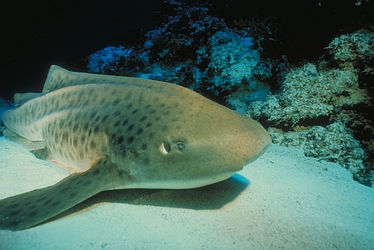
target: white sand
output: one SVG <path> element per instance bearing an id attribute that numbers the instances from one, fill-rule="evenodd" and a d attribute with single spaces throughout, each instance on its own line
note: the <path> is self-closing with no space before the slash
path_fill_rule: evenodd
<path id="1" fill-rule="evenodd" d="M 65 213 L 62 217 L 31 229 L 16 232 L 0 230 L 0 250 L 10 249 L 374 249 L 374 189 L 362 185 L 352 180 L 351 174 L 338 165 L 304 157 L 300 150 L 272 145 L 264 155 L 229 180 L 204 188 L 192 190 L 121 190 L 101 193 Z M 53 184 L 67 174 L 47 162 L 38 160 L 24 148 L 0 136 L 0 199 L 37 188 Z"/>

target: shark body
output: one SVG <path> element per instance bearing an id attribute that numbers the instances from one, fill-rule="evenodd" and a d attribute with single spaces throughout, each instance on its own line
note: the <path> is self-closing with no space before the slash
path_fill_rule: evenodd
<path id="1" fill-rule="evenodd" d="M 16 94 L 14 98 L 16 108 L 4 112 L 2 119 L 7 129 L 31 142 L 37 142 L 43 145 L 33 152 L 37 157 L 54 162 L 69 169 L 73 173 L 54 185 L 0 200 L 0 228 L 14 230 L 22 230 L 36 225 L 55 216 L 99 192 L 112 189 L 153 188 L 179 189 L 200 187 L 226 179 L 262 154 L 271 142 L 269 135 L 261 125 L 252 119 L 238 114 L 190 90 L 173 84 L 136 78 L 99 75 L 71 72 L 54 65 L 50 68 L 42 93 Z"/>

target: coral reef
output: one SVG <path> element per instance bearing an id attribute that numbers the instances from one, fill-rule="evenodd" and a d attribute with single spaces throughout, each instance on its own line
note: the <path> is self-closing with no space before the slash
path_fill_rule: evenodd
<path id="1" fill-rule="evenodd" d="M 88 59 L 89 62 L 87 66 L 90 70 L 90 72 L 95 73 L 99 73 L 104 74 L 110 72 L 116 72 L 120 65 L 121 60 L 127 58 L 131 55 L 132 49 L 127 49 L 122 46 L 114 47 L 116 46 L 109 46 L 95 53 L 90 55 Z"/>
<path id="2" fill-rule="evenodd" d="M 361 30 L 350 34 L 341 36 L 334 39 L 327 48 L 329 53 L 333 58 L 329 61 L 322 60 L 315 63 L 307 63 L 300 67 L 292 69 L 286 74 L 279 93 L 268 95 L 265 101 L 258 100 L 250 104 L 247 114 L 252 117 L 266 122 L 270 129 L 274 143 L 302 148 L 307 156 L 317 157 L 324 160 L 337 162 L 349 170 L 357 181 L 370 186 L 374 181 L 374 125 L 372 117 L 373 99 L 372 83 L 369 78 L 363 78 L 362 75 L 372 74 L 374 49 L 374 33 L 367 31 Z M 335 61 L 338 67 L 331 68 Z"/>
<path id="3" fill-rule="evenodd" d="M 341 113 L 343 109 L 349 109 L 358 104 L 368 105 L 367 95 L 365 90 L 360 89 L 357 79 L 357 74 L 353 71 L 349 70 L 345 71 L 338 69 L 324 69 L 318 70 L 316 64 L 308 63 L 303 66 L 298 68 L 292 69 L 286 76 L 280 93 L 275 95 L 269 95 L 266 102 L 258 101 L 252 103 L 249 108 L 248 113 L 251 117 L 259 119 L 263 116 L 267 117 L 267 121 L 276 126 L 281 126 L 291 130 L 297 125 L 332 122 L 335 117 Z"/>
<path id="4" fill-rule="evenodd" d="M 366 66 L 363 73 L 367 73 L 374 74 L 372 63 L 374 59 L 374 33 L 367 30 L 360 30 L 350 34 L 346 34 L 336 38 L 332 40 L 332 41 L 326 48 L 333 57 L 338 63 L 340 67 L 344 69 L 348 69 L 357 68 L 358 65 L 363 64 Z"/>
<path id="5" fill-rule="evenodd" d="M 255 75 L 268 75 L 270 78 L 271 74 L 270 68 L 260 72 L 258 66 L 261 61 L 259 50 L 254 50 L 250 48 L 253 39 L 249 37 L 241 37 L 232 31 L 222 32 L 224 31 L 219 31 L 209 38 L 206 46 L 201 46 L 198 51 L 197 64 L 199 66 L 205 62 L 210 61 L 207 67 L 200 67 L 205 69 L 200 73 L 204 76 L 202 80 L 206 82 L 204 87 L 216 95 L 224 91 L 232 91 L 243 85 L 247 86 L 250 91 L 256 89 L 257 81 Z"/>
<path id="6" fill-rule="evenodd" d="M 273 143 L 286 146 L 291 146 L 303 149 L 305 156 L 318 158 L 326 161 L 335 162 L 347 168 L 352 174 L 354 179 L 366 185 L 370 185 L 374 180 L 374 173 L 368 174 L 364 165 L 365 153 L 361 146 L 360 142 L 354 138 L 351 131 L 345 127 L 343 123 L 337 121 L 325 127 L 319 126 L 315 126 L 308 128 L 298 127 L 294 129 L 297 131 L 287 132 L 285 133 L 274 128 L 270 128 L 269 132 L 272 138 Z"/>
<path id="7" fill-rule="evenodd" d="M 257 87 L 259 81 L 264 82 L 269 78 L 273 76 L 271 59 L 261 59 L 262 49 L 258 41 L 251 37 L 249 32 L 228 26 L 224 19 L 212 16 L 208 13 L 209 9 L 207 4 L 187 4 L 175 1 L 164 1 L 165 9 L 157 14 L 158 26 L 144 35 L 139 44 L 115 47 L 108 47 L 89 56 L 88 61 L 88 67 L 91 72 L 99 72 L 109 74 L 125 74 L 129 76 L 134 76 L 171 82 L 179 84 L 207 95 L 223 97 L 237 90 L 244 85 L 249 92 L 254 91 Z M 244 23 L 249 31 L 252 24 Z"/>

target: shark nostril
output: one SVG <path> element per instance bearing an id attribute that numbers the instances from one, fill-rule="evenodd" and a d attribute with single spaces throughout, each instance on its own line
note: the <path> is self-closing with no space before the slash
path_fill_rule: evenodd
<path id="1" fill-rule="evenodd" d="M 170 153 L 171 149 L 171 147 L 169 143 L 167 142 L 163 142 L 160 147 L 160 152 L 164 155 L 166 155 Z"/>

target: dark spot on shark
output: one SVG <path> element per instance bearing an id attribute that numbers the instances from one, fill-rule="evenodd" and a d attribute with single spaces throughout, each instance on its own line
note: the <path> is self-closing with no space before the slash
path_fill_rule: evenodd
<path id="1" fill-rule="evenodd" d="M 48 197 L 44 195 L 38 199 L 37 198 L 37 202 L 40 202 L 46 199 Z"/>
<path id="2" fill-rule="evenodd" d="M 88 129 L 89 125 L 89 124 L 87 121 L 85 124 L 84 122 L 83 130 L 86 131 Z"/>
<path id="3" fill-rule="evenodd" d="M 21 210 L 14 210 L 12 211 L 7 215 L 12 216 L 16 216 L 22 212 L 24 211 Z"/>
<path id="4" fill-rule="evenodd" d="M 118 100 L 117 98 L 114 102 L 113 100 L 112 106 L 115 106 L 119 104 L 120 102 L 119 98 Z"/>
<path id="5" fill-rule="evenodd" d="M 50 199 L 46 201 L 42 204 L 46 205 L 50 204 L 52 201 L 52 199 Z"/>
<path id="6" fill-rule="evenodd" d="M 59 122 L 59 128 L 60 128 L 64 127 L 65 123 L 65 122 L 62 118 Z"/>
<path id="7" fill-rule="evenodd" d="M 117 140 L 117 144 L 122 144 L 124 140 L 124 137 L 123 136 L 119 136 Z"/>
<path id="8" fill-rule="evenodd" d="M 28 216 L 31 217 L 33 217 L 37 215 L 37 211 L 36 210 L 32 210 L 34 211 L 29 212 Z"/>
<path id="9" fill-rule="evenodd" d="M 91 150 L 95 150 L 96 149 L 96 145 L 95 141 L 91 141 L 90 144 L 90 148 Z"/>
<path id="10" fill-rule="evenodd" d="M 94 121 L 94 122 L 98 122 L 100 120 L 100 116 L 97 116 Z"/>
<path id="11" fill-rule="evenodd" d="M 127 123 L 129 122 L 129 119 L 126 119 L 122 121 L 122 125 L 124 126 L 128 124 Z"/>
<path id="12" fill-rule="evenodd" d="M 132 136 L 131 136 L 127 138 L 127 143 L 129 143 L 129 144 L 133 142 L 135 138 Z"/>
<path id="13" fill-rule="evenodd" d="M 62 135 L 62 141 L 65 142 L 67 141 L 69 137 L 68 138 L 68 133 L 66 130 Z"/>
<path id="14" fill-rule="evenodd" d="M 80 139 L 81 144 L 84 144 L 86 140 L 86 136 L 84 135 L 82 135 Z"/>
<path id="15" fill-rule="evenodd" d="M 78 147 L 78 139 L 79 138 L 75 137 L 73 139 L 73 145 L 74 147 Z"/>
<path id="16" fill-rule="evenodd" d="M 61 204 L 61 200 L 58 200 L 54 202 L 50 205 L 54 206 L 57 206 Z"/>
<path id="17" fill-rule="evenodd" d="M 92 176 L 93 174 L 94 176 L 99 174 L 101 172 L 100 169 L 96 169 L 96 170 L 92 172 Z"/>
<path id="18" fill-rule="evenodd" d="M 79 159 L 84 159 L 84 155 L 85 156 L 83 151 L 81 150 L 80 149 L 78 156 L 79 154 Z"/>
<path id="19" fill-rule="evenodd" d="M 104 122 L 108 119 L 109 115 L 105 115 L 101 120 L 101 122 Z"/>
<path id="20" fill-rule="evenodd" d="M 71 129 L 73 133 L 77 132 L 78 130 L 78 124 L 74 124 L 72 127 L 72 129 Z"/>
<path id="21" fill-rule="evenodd" d="M 85 180 L 87 181 L 83 182 L 84 187 L 85 186 L 89 185 L 92 181 L 93 180 Z"/>
<path id="22" fill-rule="evenodd" d="M 71 187 L 65 187 L 61 189 L 60 192 L 60 193 L 64 193 L 68 191 L 70 188 Z"/>
<path id="23" fill-rule="evenodd" d="M 81 179 L 80 179 L 74 184 L 78 186 L 84 181 Z"/>
<path id="24" fill-rule="evenodd" d="M 96 125 L 94 128 L 94 133 L 97 133 L 98 132 L 100 128 L 99 125 Z"/>
<path id="25" fill-rule="evenodd" d="M 77 192 L 75 191 L 71 193 L 67 196 L 71 199 L 74 198 L 77 194 Z"/>
<path id="26" fill-rule="evenodd" d="M 12 204 L 7 206 L 6 209 L 7 210 L 17 209 L 19 206 L 19 204 L 13 204 L 15 203 Z"/>

